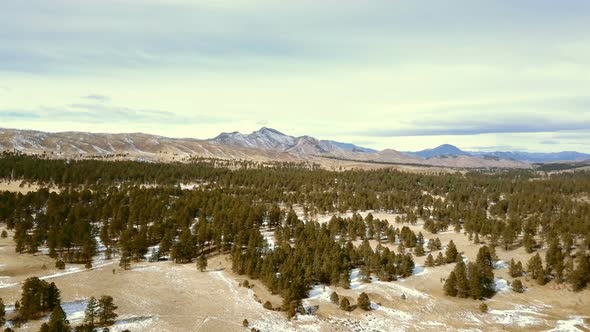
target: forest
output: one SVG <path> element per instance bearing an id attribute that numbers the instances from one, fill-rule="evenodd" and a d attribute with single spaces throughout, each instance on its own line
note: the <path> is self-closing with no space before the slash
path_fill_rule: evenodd
<path id="1" fill-rule="evenodd" d="M 308 164 L 280 163 L 260 164 L 249 162 L 197 159 L 187 163 L 160 163 L 90 160 L 57 160 L 6 153 L 0 157 L 0 179 L 37 184 L 45 188 L 31 193 L 0 192 L 0 221 L 13 231 L 17 253 L 37 253 L 43 249 L 59 263 L 78 263 L 91 266 L 100 248 L 108 258 L 118 258 L 123 269 L 138 261 L 169 259 L 180 264 L 192 263 L 217 254 L 230 254 L 234 272 L 260 280 L 271 292 L 283 296 L 283 309 L 292 317 L 315 283 L 348 287 L 350 271 L 358 267 L 365 279 L 374 276 L 385 282 L 410 277 L 414 268 L 414 257 L 428 255 L 427 264 L 457 264 L 443 287 L 448 296 L 477 299 L 493 297 L 492 262 L 495 250 L 512 250 L 523 246 L 529 254 L 548 246 L 546 257 L 535 256 L 528 262 L 511 262 L 510 269 L 514 279 L 527 274 L 541 285 L 551 280 L 570 283 L 575 290 L 585 289 L 590 281 L 590 202 L 590 172 L 551 173 L 531 170 L 503 170 L 430 174 L 410 173 L 391 169 L 330 171 Z M 431 254 L 442 247 L 440 241 L 425 242 L 422 232 L 417 234 L 404 225 L 417 223 L 418 219 L 424 220 L 423 233 L 434 234 L 449 230 L 465 234 L 473 243 L 487 242 L 481 248 L 476 262 L 464 264 L 452 241 L 436 260 Z M 324 224 L 313 219 L 317 214 L 367 210 L 392 212 L 403 216 L 392 220 L 380 220 L 369 214 L 364 218 L 355 213 L 349 218 L 335 216 Z M 261 229 L 270 229 L 274 235 L 274 244 L 264 240 Z M 304 216 L 295 214 L 294 206 L 303 207 Z M 387 247 L 388 243 L 397 245 L 397 253 Z M 375 248 L 368 244 L 370 240 L 379 243 Z"/>

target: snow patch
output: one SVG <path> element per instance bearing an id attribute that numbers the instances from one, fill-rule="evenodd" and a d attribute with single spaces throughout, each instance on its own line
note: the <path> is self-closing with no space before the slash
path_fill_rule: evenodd
<path id="1" fill-rule="evenodd" d="M 69 302 L 65 302 L 61 304 L 61 306 L 66 315 L 67 319 L 74 325 L 83 323 L 85 315 L 85 310 L 89 301 L 84 299 L 85 300 L 78 300 Z"/>
<path id="2" fill-rule="evenodd" d="M 553 332 L 580 332 L 587 331 L 590 327 L 589 325 L 584 322 L 584 317 L 578 316 L 571 316 L 566 320 L 557 320 L 555 328 L 548 331 Z"/>
<path id="3" fill-rule="evenodd" d="M 503 269 L 508 268 L 509 264 L 504 261 L 500 260 L 495 262 L 493 268 L 496 269 Z"/>
<path id="4" fill-rule="evenodd" d="M 529 307 L 521 305 L 517 305 L 511 310 L 490 310 L 488 313 L 492 315 L 492 319 L 497 323 L 510 326 L 526 327 L 531 326 L 546 324 L 545 320 L 536 316 L 547 316 L 538 312 L 538 308 L 533 306 Z"/>
<path id="5" fill-rule="evenodd" d="M 427 274 L 428 272 L 428 270 L 423 266 L 415 266 L 412 272 L 412 275 L 417 276 L 422 276 Z"/>
<path id="6" fill-rule="evenodd" d="M 499 293 L 506 292 L 510 291 L 510 287 L 505 279 L 501 278 L 495 278 L 494 283 L 495 281 L 495 291 Z"/>
<path id="7" fill-rule="evenodd" d="M 406 322 L 412 320 L 413 316 L 410 314 L 406 312 L 400 310 L 384 307 L 374 303 L 371 303 L 371 310 L 384 312 L 387 316 L 397 321 L 402 321 Z"/>

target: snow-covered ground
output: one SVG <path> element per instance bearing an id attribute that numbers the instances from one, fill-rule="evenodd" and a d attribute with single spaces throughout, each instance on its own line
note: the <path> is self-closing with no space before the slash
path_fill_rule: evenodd
<path id="1" fill-rule="evenodd" d="M 6 276 L 0 276 L 0 289 L 4 288 L 8 288 L 16 286 L 18 283 L 11 282 L 9 281 L 13 278 Z"/>
<path id="2" fill-rule="evenodd" d="M 85 310 L 89 300 L 83 299 L 84 300 L 79 300 L 67 302 L 62 303 L 61 306 L 65 313 L 67 318 L 71 324 L 76 325 L 83 323 L 85 315 Z"/>
<path id="3" fill-rule="evenodd" d="M 590 326 L 584 322 L 584 317 L 576 316 L 570 316 L 570 318 L 566 320 L 557 320 L 555 328 L 548 331 L 552 332 L 582 332 L 590 330 Z"/>
<path id="4" fill-rule="evenodd" d="M 494 269 L 503 269 L 508 268 L 509 264 L 501 260 L 499 260 L 494 263 Z"/>
<path id="5" fill-rule="evenodd" d="M 429 273 L 428 269 L 427 269 L 423 266 L 415 266 L 412 273 L 413 276 L 423 276 Z"/>
<path id="6" fill-rule="evenodd" d="M 510 326 L 527 327 L 547 324 L 547 321 L 542 318 L 547 316 L 539 312 L 541 308 L 533 305 L 529 306 L 517 305 L 512 309 L 502 310 L 493 309 L 488 312 L 492 317 L 493 321 L 500 324 Z"/>
<path id="7" fill-rule="evenodd" d="M 507 292 L 511 290 L 511 288 L 508 284 L 508 283 L 505 279 L 496 277 L 494 281 L 495 283 L 495 291 L 499 293 L 503 292 Z"/>

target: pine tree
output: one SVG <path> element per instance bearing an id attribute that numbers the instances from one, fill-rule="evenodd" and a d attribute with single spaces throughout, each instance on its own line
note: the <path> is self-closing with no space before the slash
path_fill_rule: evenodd
<path id="1" fill-rule="evenodd" d="M 349 300 L 346 297 L 342 297 L 340 301 L 340 309 L 341 309 L 345 311 L 350 311 L 350 304 Z"/>
<path id="2" fill-rule="evenodd" d="M 206 270 L 208 264 L 207 259 L 207 257 L 203 254 L 204 255 L 200 255 L 197 261 L 197 266 L 200 271 L 203 272 Z"/>
<path id="3" fill-rule="evenodd" d="M 359 295 L 357 302 L 358 306 L 358 307 L 364 310 L 370 310 L 371 303 L 369 298 L 367 294 L 363 292 Z"/>
<path id="4" fill-rule="evenodd" d="M 422 242 L 418 242 L 415 248 L 414 247 L 414 252 L 417 257 L 421 257 L 424 256 L 425 252 L 424 247 Z"/>
<path id="5" fill-rule="evenodd" d="M 266 301 L 263 305 L 263 309 L 264 308 L 268 310 L 273 310 L 273 306 L 271 302 L 270 301 Z"/>
<path id="6" fill-rule="evenodd" d="M 439 238 L 437 237 L 435 240 L 435 246 L 436 250 L 441 250 L 442 246 L 442 244 Z"/>
<path id="7" fill-rule="evenodd" d="M 473 271 L 474 274 L 476 270 L 479 275 L 469 275 L 468 278 L 475 277 L 478 281 L 470 281 L 470 286 L 474 288 L 476 284 L 479 284 L 479 290 L 477 291 L 472 290 L 472 295 L 474 298 L 485 297 L 489 297 L 493 295 L 495 291 L 495 286 L 493 268 L 493 261 L 492 254 L 488 246 L 482 246 L 479 251 L 477 256 L 475 265 L 477 266 L 477 269 Z"/>
<path id="8" fill-rule="evenodd" d="M 114 304 L 112 296 L 104 295 L 98 300 L 98 319 L 101 326 L 108 326 L 113 324 L 118 314 L 115 313 L 115 311 L 118 307 Z"/>
<path id="9" fill-rule="evenodd" d="M 339 283 L 340 286 L 345 289 L 350 289 L 350 279 L 348 271 L 344 271 L 346 272 L 340 274 Z"/>
<path id="10" fill-rule="evenodd" d="M 50 320 L 47 324 L 47 332 L 70 332 L 71 328 L 68 320 L 65 313 L 62 308 L 58 304 L 53 310 L 50 316 Z"/>
<path id="11" fill-rule="evenodd" d="M 580 252 L 578 259 L 577 266 L 571 274 L 569 278 L 569 281 L 572 285 L 574 291 L 579 291 L 583 289 L 587 286 L 590 281 L 590 266 L 589 257 Z"/>
<path id="12" fill-rule="evenodd" d="M 5 309 L 5 305 L 2 298 L 0 298 L 0 326 L 3 326 L 6 320 L 5 317 L 6 313 Z"/>
<path id="13" fill-rule="evenodd" d="M 547 271 L 555 271 L 555 279 L 557 282 L 561 282 L 563 275 L 564 268 L 565 268 L 563 260 L 564 260 L 564 257 L 561 246 L 558 239 L 553 239 L 546 253 L 545 260 L 547 268 L 546 267 Z"/>
<path id="14" fill-rule="evenodd" d="M 524 287 L 520 279 L 515 279 L 512 283 L 512 290 L 515 292 L 519 293 L 523 293 L 524 291 Z"/>
<path id="15" fill-rule="evenodd" d="M 479 306 L 479 308 L 480 312 L 485 313 L 487 313 L 489 309 L 488 308 L 487 304 L 482 302 Z"/>
<path id="16" fill-rule="evenodd" d="M 517 263 L 516 264 L 514 259 L 511 259 L 509 266 L 509 273 L 511 277 L 515 278 L 520 277 L 523 275 L 523 271 L 522 264 L 520 261 Z"/>
<path id="17" fill-rule="evenodd" d="M 536 245 L 536 243 L 533 237 L 529 232 L 525 232 L 524 236 L 523 237 L 523 242 L 525 249 L 525 250 L 527 253 L 531 253 L 533 252 Z"/>
<path id="18" fill-rule="evenodd" d="M 443 255 L 442 252 L 439 252 L 436 259 L 434 263 L 435 263 L 436 266 L 444 265 L 446 261 L 446 260 Z"/>
<path id="19" fill-rule="evenodd" d="M 545 272 L 540 255 L 538 253 L 530 259 L 527 264 L 527 270 L 531 278 L 537 281 L 539 285 L 544 285 L 546 282 L 546 276 Z"/>
<path id="20" fill-rule="evenodd" d="M 469 286 L 469 282 L 467 278 L 466 268 L 465 263 L 461 261 L 457 263 L 453 271 L 456 277 L 457 292 L 457 296 L 461 298 L 465 298 L 469 297 L 470 291 Z"/>
<path id="21" fill-rule="evenodd" d="M 453 297 L 457 297 L 457 281 L 455 273 L 452 271 L 446 280 L 443 288 L 444 290 L 445 295 Z"/>
<path id="22" fill-rule="evenodd" d="M 336 292 L 332 292 L 331 296 L 330 297 L 330 301 L 335 304 L 339 304 L 339 297 L 337 293 Z"/>
<path id="23" fill-rule="evenodd" d="M 99 312 L 99 308 L 98 303 L 95 297 L 91 296 L 88 301 L 87 306 L 85 310 L 85 316 L 84 321 L 90 325 L 92 328 L 95 324 L 95 321 L 97 317 Z"/>
<path id="24" fill-rule="evenodd" d="M 428 255 L 425 261 L 425 266 L 427 267 L 431 267 L 435 266 L 435 262 L 433 258 L 432 254 L 428 254 Z"/>
<path id="25" fill-rule="evenodd" d="M 446 257 L 446 262 L 448 263 L 452 263 L 457 261 L 458 252 L 456 247 L 453 241 L 451 240 L 448 245 L 445 253 Z"/>
<path id="26" fill-rule="evenodd" d="M 120 263 L 119 261 L 119 266 L 125 270 L 127 270 L 130 268 L 131 262 L 131 254 L 127 251 L 125 250 L 121 252 Z"/>

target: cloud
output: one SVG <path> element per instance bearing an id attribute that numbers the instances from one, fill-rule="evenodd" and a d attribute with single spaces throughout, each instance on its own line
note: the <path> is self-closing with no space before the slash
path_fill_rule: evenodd
<path id="1" fill-rule="evenodd" d="M 104 95 L 96 94 L 91 94 L 81 97 L 83 99 L 93 100 L 99 102 L 106 102 L 110 101 L 110 97 Z"/>
<path id="2" fill-rule="evenodd" d="M 140 124 L 149 124 L 184 125 L 192 123 L 219 123 L 227 120 L 223 118 L 201 114 L 185 115 L 179 115 L 171 112 L 156 110 L 142 109 L 138 109 L 120 106 L 113 106 L 100 103 L 96 104 L 82 103 L 75 103 L 63 106 L 40 106 L 35 109 L 0 109 L 0 116 L 4 121 L 19 120 L 27 120 L 43 122 L 54 122 L 64 121 L 90 124 L 95 123 L 111 123 L 135 125 Z"/>
<path id="3" fill-rule="evenodd" d="M 16 119 L 37 119 L 41 117 L 36 113 L 32 112 L 10 111 L 4 110 L 6 111 L 0 111 L 0 116 L 3 120 Z"/>
<path id="4" fill-rule="evenodd" d="M 560 143 L 559 141 L 555 140 L 544 140 L 539 142 L 541 143 L 539 144 L 550 145 L 559 145 Z"/>
<path id="5" fill-rule="evenodd" d="M 436 105 L 419 108 L 400 117 L 393 128 L 375 128 L 355 132 L 359 135 L 377 137 L 426 136 L 499 134 L 514 133 L 540 133 L 590 130 L 590 97 L 582 96 L 565 97 L 525 100 L 482 101 L 475 103 L 453 103 L 446 105 Z"/>
<path id="6" fill-rule="evenodd" d="M 461 122 L 452 122 L 442 121 L 437 126 L 430 123 L 423 123 L 419 121 L 414 122 L 413 128 L 401 129 L 379 129 L 359 131 L 355 134 L 359 135 L 381 137 L 412 136 L 429 136 L 462 135 L 496 134 L 507 133 L 532 133 L 551 132 L 575 130 L 590 130 L 590 123 L 571 121 L 573 122 L 541 119 L 528 119 L 532 122 L 520 118 L 518 123 L 510 123 L 509 120 L 505 122 L 481 122 L 468 120 Z"/>
<path id="7" fill-rule="evenodd" d="M 588 64 L 585 29 L 589 26 L 584 15 L 590 7 L 583 0 L 563 6 L 546 1 L 523 0 L 518 7 L 506 2 L 478 3 L 467 0 L 454 2 L 453 6 L 431 2 L 376 0 L 368 2 L 326 0 L 321 2 L 311 0 L 293 1 L 142 1 L 141 7 L 134 1 L 105 0 L 81 4 L 70 0 L 30 0 L 3 6 L 0 16 L 3 26 L 0 36 L 4 42 L 0 46 L 0 70 L 32 72 L 47 71 L 73 72 L 80 71 L 96 72 L 101 68 L 136 68 L 190 65 L 207 71 L 213 64 L 217 69 L 224 66 L 247 68 L 254 62 L 261 66 L 282 65 L 288 62 L 314 62 L 326 65 L 346 62 L 367 63 L 378 61 L 393 64 L 418 63 L 470 63 L 481 61 L 497 64 L 519 60 L 517 64 L 543 62 L 551 58 Z M 554 43 L 560 47 L 547 48 Z"/>

